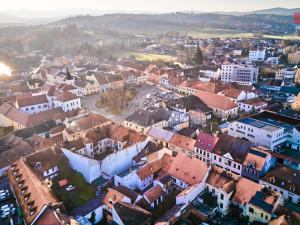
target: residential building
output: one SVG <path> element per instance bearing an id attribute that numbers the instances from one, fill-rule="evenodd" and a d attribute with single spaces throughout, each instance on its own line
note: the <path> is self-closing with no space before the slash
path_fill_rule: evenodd
<path id="1" fill-rule="evenodd" d="M 211 153 L 212 151 L 215 147 L 217 143 L 219 138 L 213 135 L 202 132 L 200 132 L 197 137 L 197 139 L 194 145 L 195 151 L 195 157 L 205 162 L 211 162 Z"/>
<path id="2" fill-rule="evenodd" d="M 246 118 L 240 119 L 233 122 L 229 125 L 229 129 L 228 134 L 235 137 L 245 138 L 257 145 L 264 146 L 268 148 L 273 151 L 280 151 L 284 147 L 295 149 L 299 151 L 299 144 L 300 146 L 299 137 L 299 128 L 300 120 L 295 119 L 269 111 L 264 111 Z"/>
<path id="3" fill-rule="evenodd" d="M 146 210 L 136 205 L 123 202 L 118 202 L 113 205 L 112 214 L 112 218 L 115 223 L 119 225 L 128 225 L 126 224 L 135 225 L 150 225 L 151 223 L 151 216 L 152 214 Z"/>
<path id="4" fill-rule="evenodd" d="M 99 84 L 97 82 L 90 80 L 85 79 L 81 79 L 79 80 L 75 80 L 74 85 L 77 87 L 79 96 L 86 96 L 98 93 L 100 89 Z"/>
<path id="5" fill-rule="evenodd" d="M 288 56 L 288 63 L 294 65 L 296 65 L 300 63 L 300 53 L 299 51 L 294 53 L 289 53 Z"/>
<path id="6" fill-rule="evenodd" d="M 257 97 L 255 98 L 249 99 L 238 102 L 239 110 L 250 113 L 251 112 L 258 112 L 264 109 L 268 106 L 268 103 L 260 98 L 261 97 Z"/>
<path id="7" fill-rule="evenodd" d="M 81 108 L 81 101 L 79 97 L 72 93 L 68 91 L 66 92 L 65 92 L 61 95 L 55 100 L 55 107 L 59 107 L 65 112 L 71 111 L 74 110 Z"/>
<path id="8" fill-rule="evenodd" d="M 237 82 L 238 84 L 247 85 L 251 85 L 257 82 L 258 72 L 258 68 L 252 65 L 245 65 L 233 64 L 227 61 L 225 61 L 222 66 L 221 81 L 225 83 Z"/>
<path id="9" fill-rule="evenodd" d="M 210 162 L 224 169 L 232 172 L 241 176 L 243 167 L 243 163 L 248 153 L 249 148 L 252 144 L 248 140 L 244 139 L 238 138 L 233 137 L 226 134 L 221 134 L 215 146 L 211 151 L 209 155 L 211 157 Z"/>
<path id="10" fill-rule="evenodd" d="M 212 109 L 214 115 L 221 118 L 236 117 L 237 115 L 238 109 L 238 105 L 232 101 L 228 98 L 227 97 L 215 94 L 202 91 L 198 91 L 195 95 L 201 100 L 210 108 Z"/>
<path id="11" fill-rule="evenodd" d="M 102 197 L 96 197 L 86 202 L 81 206 L 77 208 L 76 208 L 70 213 L 80 224 L 84 224 L 85 222 L 84 223 L 85 220 L 90 221 L 93 215 L 94 217 L 94 223 L 100 223 L 103 218 L 103 210 Z"/>
<path id="12" fill-rule="evenodd" d="M 264 61 L 264 60 L 266 56 L 266 49 L 254 48 L 256 49 L 250 49 L 249 54 L 249 60 L 252 61 Z"/>
<path id="13" fill-rule="evenodd" d="M 46 149 L 46 150 L 39 151 L 30 155 L 28 155 L 25 159 L 25 161 L 37 175 L 41 180 L 46 179 L 52 179 L 56 177 L 58 175 L 59 171 L 58 162 L 59 160 L 58 151 L 50 149 Z M 60 154 L 62 154 L 61 151 Z"/>
<path id="14" fill-rule="evenodd" d="M 249 218 L 249 222 L 253 222 L 255 221 L 264 223 L 268 223 L 271 219 L 275 211 L 279 205 L 282 205 L 282 197 L 280 193 L 276 192 L 266 189 L 262 189 L 261 191 L 257 191 L 254 196 L 252 196 L 249 202 L 246 206 L 246 213 Z"/>
<path id="15" fill-rule="evenodd" d="M 17 162 L 11 165 L 11 168 L 8 173 L 9 180 L 13 190 L 14 194 L 18 201 L 19 206 L 22 210 L 23 217 L 27 225 L 28 224 L 34 224 L 44 216 L 48 211 L 51 207 L 55 207 L 55 205 L 58 205 L 58 201 L 54 195 L 48 187 L 37 178 L 30 168 L 27 166 L 25 161 L 20 158 Z M 62 224 L 60 223 L 54 223 L 57 224 Z"/>
<path id="16" fill-rule="evenodd" d="M 170 140 L 168 146 L 169 149 L 175 152 L 179 152 L 185 154 L 189 156 L 194 156 L 194 148 L 195 140 L 191 138 L 181 135 L 175 133 Z"/>
<path id="17" fill-rule="evenodd" d="M 146 133 L 150 128 L 151 127 L 157 127 L 161 128 L 168 127 L 175 129 L 181 129 L 188 126 L 189 117 L 186 113 L 173 111 L 162 108 L 153 108 L 155 109 L 144 110 L 140 110 L 136 111 L 131 115 L 124 120 L 122 124 L 127 127 L 141 133 Z"/>
<path id="18" fill-rule="evenodd" d="M 242 176 L 252 180 L 256 182 L 258 182 L 260 178 L 266 174 L 275 163 L 275 158 L 274 160 L 268 150 L 261 147 L 250 147 L 250 148 L 243 162 Z"/>
<path id="19" fill-rule="evenodd" d="M 227 171 L 215 166 L 213 166 L 211 171 L 210 172 L 206 182 L 206 187 L 209 192 L 213 194 L 212 195 L 217 197 L 218 211 L 223 215 L 227 215 L 232 210 L 230 209 L 231 197 L 233 196 L 235 189 L 235 185 L 237 181 L 237 177 L 236 177 Z"/>
<path id="20" fill-rule="evenodd" d="M 69 160 L 71 167 L 82 174 L 87 182 L 89 183 L 102 176 L 106 178 L 110 178 L 130 168 L 133 164 L 133 158 L 144 149 L 149 141 L 147 137 L 127 128 L 121 126 L 117 124 L 112 124 L 114 125 L 104 127 L 96 128 L 85 134 L 82 132 L 80 136 L 70 141 L 66 141 L 61 148 L 64 154 Z M 117 161 L 117 164 L 113 163 Z"/>
<path id="21" fill-rule="evenodd" d="M 259 181 L 259 183 L 270 189 L 281 193 L 284 200 L 292 202 L 296 204 L 300 204 L 300 186 L 299 179 L 300 173 L 298 170 L 294 170 L 286 166 L 278 165 L 265 174 Z"/>
<path id="22" fill-rule="evenodd" d="M 29 96 L 17 98 L 15 104 L 16 108 L 20 109 L 23 112 L 28 114 L 32 114 L 48 110 L 50 109 L 50 105 L 45 95 L 37 95 L 35 96 Z"/>

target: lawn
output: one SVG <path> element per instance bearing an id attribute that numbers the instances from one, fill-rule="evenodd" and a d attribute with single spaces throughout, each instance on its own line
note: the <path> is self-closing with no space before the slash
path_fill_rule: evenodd
<path id="1" fill-rule="evenodd" d="M 73 209 L 78 207 L 82 205 L 87 201 L 95 197 L 96 187 L 96 186 L 86 183 L 83 176 L 79 173 L 74 171 L 68 166 L 68 161 L 67 163 L 66 159 L 62 159 L 59 163 L 60 172 L 59 175 L 54 181 L 52 188 L 53 191 L 56 195 L 59 200 L 63 202 L 68 212 L 71 212 Z M 61 179 L 67 179 L 69 184 L 76 186 L 76 189 L 73 190 L 68 192 L 65 189 L 65 187 L 59 187 L 57 181 Z"/>

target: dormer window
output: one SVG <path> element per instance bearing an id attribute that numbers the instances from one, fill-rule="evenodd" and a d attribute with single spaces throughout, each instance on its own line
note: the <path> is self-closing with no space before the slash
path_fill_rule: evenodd
<path id="1" fill-rule="evenodd" d="M 35 165 L 35 169 L 37 170 L 41 170 L 41 162 L 36 162 Z"/>

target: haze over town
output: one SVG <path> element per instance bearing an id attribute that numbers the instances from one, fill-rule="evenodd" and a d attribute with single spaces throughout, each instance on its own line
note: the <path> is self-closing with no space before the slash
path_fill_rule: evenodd
<path id="1" fill-rule="evenodd" d="M 42 0 L 10 1 L 0 3 L 0 224 L 61 225 L 243 225 L 300 225 L 300 2 L 296 0 L 226 0 L 161 0 Z"/>

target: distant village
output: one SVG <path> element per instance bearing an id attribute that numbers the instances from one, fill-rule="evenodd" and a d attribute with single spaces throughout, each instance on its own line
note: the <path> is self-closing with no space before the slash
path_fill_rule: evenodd
<path id="1" fill-rule="evenodd" d="M 164 36 L 164 44 L 148 37 L 143 37 L 140 51 L 144 53 L 164 55 L 177 53 L 178 60 L 163 62 L 140 61 L 133 57 L 105 58 L 100 59 L 91 55 L 59 56 L 48 54 L 42 55 L 38 66 L 24 71 L 16 71 L 9 77 L 4 77 L 0 82 L 0 176 L 0 203 L 2 223 L 39 225 L 74 224 L 82 225 L 103 224 L 134 225 L 209 224 L 300 225 L 300 102 L 300 42 L 261 38 L 212 38 L 200 39 L 176 35 Z M 177 52 L 183 46 L 185 50 Z"/>

